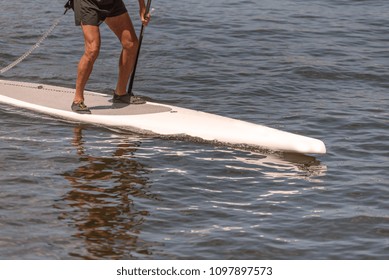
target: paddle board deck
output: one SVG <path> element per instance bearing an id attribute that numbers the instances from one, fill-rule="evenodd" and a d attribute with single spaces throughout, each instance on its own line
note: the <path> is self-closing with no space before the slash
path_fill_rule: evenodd
<path id="1" fill-rule="evenodd" d="M 178 107 L 151 102 L 140 105 L 116 106 L 111 101 L 112 95 L 103 94 L 89 91 L 85 92 L 86 103 L 93 114 L 79 114 L 72 112 L 70 108 L 74 95 L 74 89 L 34 83 L 0 80 L 0 102 L 6 104 L 27 109 L 57 117 L 62 119 L 122 129 L 138 133 L 165 136 L 188 136 L 202 139 L 208 141 L 215 141 L 228 144 L 251 146 L 269 150 L 307 154 L 325 154 L 326 150 L 324 143 L 320 140 L 291 133 L 251 123 L 217 115 Z"/>

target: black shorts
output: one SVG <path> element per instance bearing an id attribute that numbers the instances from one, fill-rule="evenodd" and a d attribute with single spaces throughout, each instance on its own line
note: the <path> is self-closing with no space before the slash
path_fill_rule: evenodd
<path id="1" fill-rule="evenodd" d="M 74 4 L 75 24 L 78 25 L 90 25 L 99 26 L 107 17 L 111 17 L 118 16 L 122 14 L 127 12 L 125 5 L 122 0 L 74 0 Z"/>

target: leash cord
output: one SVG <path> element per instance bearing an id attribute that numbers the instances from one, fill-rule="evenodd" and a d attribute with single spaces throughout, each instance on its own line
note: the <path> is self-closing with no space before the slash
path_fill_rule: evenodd
<path id="1" fill-rule="evenodd" d="M 34 45 L 27 51 L 21 56 L 13 62 L 0 70 L 0 74 L 2 74 L 6 72 L 14 67 L 20 63 L 30 55 L 34 50 L 38 48 L 43 41 L 50 35 L 55 28 L 60 22 L 63 16 L 62 14 L 62 16 L 56 19 L 52 25 L 39 39 L 36 43 L 35 45 Z"/>

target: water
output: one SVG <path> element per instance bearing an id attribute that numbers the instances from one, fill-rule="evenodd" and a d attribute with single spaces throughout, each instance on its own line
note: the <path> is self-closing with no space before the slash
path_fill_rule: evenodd
<path id="1" fill-rule="evenodd" d="M 313 1 L 185 0 L 178 4 L 173 1 L 155 1 L 153 20 L 146 30 L 134 90 L 158 101 L 245 120 L 321 139 L 327 144 L 328 154 L 316 157 L 270 154 L 194 142 L 145 137 L 88 125 L 65 123 L 55 119 L 0 104 L 0 259 L 389 259 L 389 166 L 388 109 L 389 102 L 388 1 L 318 0 Z M 1 79 L 38 82 L 73 87 L 77 62 L 83 51 L 82 33 L 73 24 L 72 12 L 68 12 L 49 39 L 23 62 L 3 75 Z M 0 68 L 4 67 L 28 50 L 61 14 L 64 1 L 37 0 L 32 2 L 0 0 L 4 12 L 0 18 Z M 88 86 L 92 90 L 107 92 L 115 86 L 117 73 L 116 66 L 120 47 L 106 26 L 102 26 L 103 46 Z M 139 31 L 138 6 L 130 6 L 130 12 Z"/>

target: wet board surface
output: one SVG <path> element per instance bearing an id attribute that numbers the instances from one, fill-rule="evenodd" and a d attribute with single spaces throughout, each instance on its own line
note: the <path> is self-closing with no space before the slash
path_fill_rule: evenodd
<path id="1" fill-rule="evenodd" d="M 115 106 L 111 103 L 112 96 L 93 92 L 85 92 L 86 103 L 93 113 L 89 115 L 83 115 L 72 112 L 70 108 L 74 94 L 74 89 L 41 84 L 12 81 L 0 80 L 0 102 L 69 120 L 124 129 L 134 132 L 166 136 L 183 135 L 202 139 L 206 141 L 215 141 L 223 143 L 253 146 L 269 150 L 309 154 L 322 154 L 326 153 L 325 145 L 321 140 L 291 133 L 256 124 L 194 110 L 151 102 L 139 105 Z"/>

